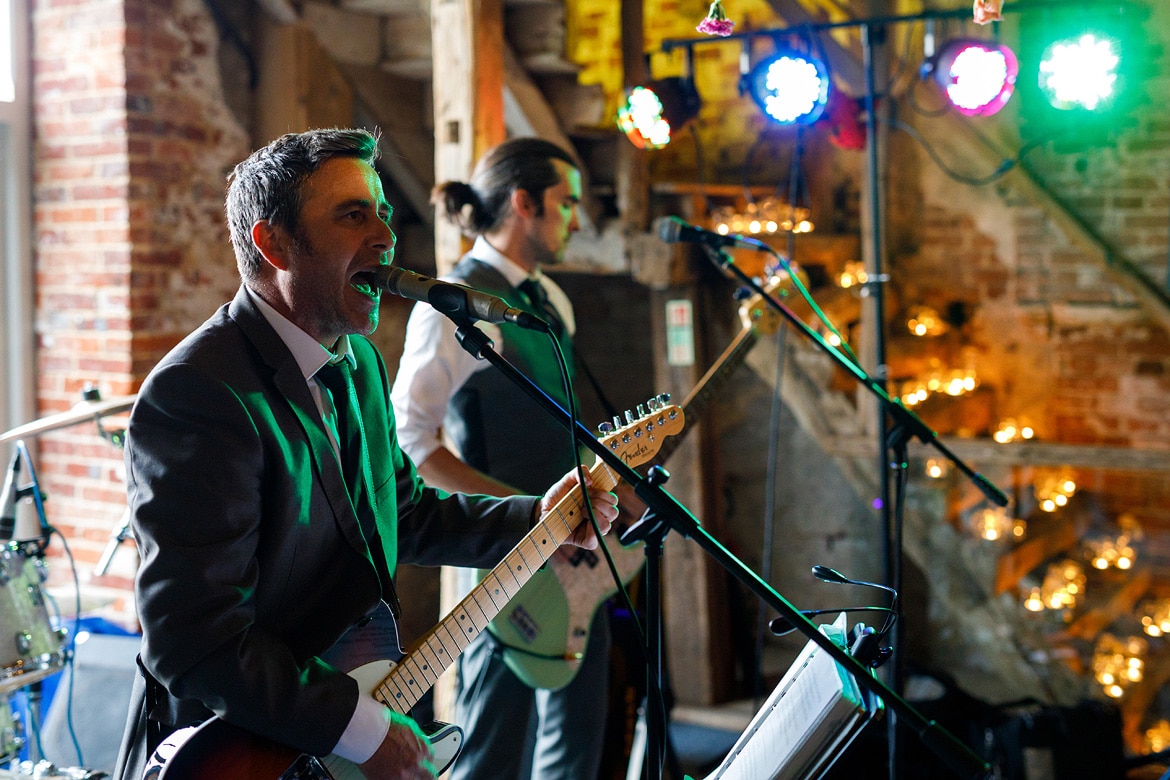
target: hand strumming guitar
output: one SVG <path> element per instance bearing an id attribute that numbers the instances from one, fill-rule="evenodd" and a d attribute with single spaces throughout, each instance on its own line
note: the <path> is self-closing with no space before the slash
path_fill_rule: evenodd
<path id="1" fill-rule="evenodd" d="M 433 764 L 430 744 L 415 721 L 408 717 L 387 709 L 384 714 L 390 723 L 389 731 L 379 747 L 371 758 L 357 767 L 368 780 L 433 780 L 437 775 Z"/>

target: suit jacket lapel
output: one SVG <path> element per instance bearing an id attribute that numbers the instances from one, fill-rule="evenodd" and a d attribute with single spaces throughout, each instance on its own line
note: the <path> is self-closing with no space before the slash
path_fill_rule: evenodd
<path id="1" fill-rule="evenodd" d="M 368 550 L 337 459 L 330 456 L 332 445 L 327 436 L 321 416 L 299 367 L 284 343 L 275 332 L 241 286 L 229 309 L 229 314 L 255 346 L 260 359 L 272 370 L 273 381 L 281 397 L 297 418 L 311 454 L 315 476 L 320 483 L 334 514 L 335 521 L 348 542 L 359 552 L 370 558 Z"/>

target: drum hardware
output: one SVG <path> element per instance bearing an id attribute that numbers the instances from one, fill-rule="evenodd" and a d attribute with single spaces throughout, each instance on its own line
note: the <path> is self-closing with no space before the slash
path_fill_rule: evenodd
<path id="1" fill-rule="evenodd" d="M 38 537 L 17 542 L 36 546 L 35 554 L 40 555 L 47 546 L 51 530 L 45 517 L 43 504 L 47 497 L 41 488 L 29 450 L 24 440 L 20 439 L 15 442 L 15 448 L 0 496 L 0 544 L 8 543 L 15 535 L 17 523 L 17 507 L 29 498 L 34 506 L 37 522 L 40 532 Z M 23 469 L 27 468 L 29 481 L 23 486 L 17 484 Z"/>
<path id="2" fill-rule="evenodd" d="M 25 555 L 26 545 L 10 543 L 0 550 L 0 568 L 3 587 L 0 591 L 0 626 L 11 631 L 9 642 L 0 633 L 0 692 L 8 692 L 38 681 L 61 670 L 67 660 L 66 629 L 52 628 L 42 587 L 48 576 L 47 566 L 42 557 Z"/>
<path id="3" fill-rule="evenodd" d="M 95 577 L 100 577 L 106 574 L 114 555 L 121 543 L 132 537 L 132 531 L 130 527 L 130 513 L 128 507 L 123 513 L 120 523 L 111 534 L 95 567 L 93 573 Z"/>
<path id="4" fill-rule="evenodd" d="M 5 696 L 0 701 L 0 763 L 15 760 L 19 755 L 25 744 L 24 730 L 22 721 L 18 713 L 13 710 L 9 697 Z"/>
<path id="5" fill-rule="evenodd" d="M 94 420 L 98 421 L 105 416 L 129 410 L 133 406 L 135 395 L 101 401 L 84 399 L 68 411 L 54 414 L 12 429 L 0 435 L 0 443 L 29 437 Z"/>
<path id="6" fill-rule="evenodd" d="M 94 419 L 99 435 L 119 449 L 123 448 L 125 440 L 125 429 L 112 430 L 105 427 L 101 415 L 95 415 Z M 86 383 L 81 392 L 83 402 L 88 402 L 98 404 L 102 402 L 100 391 L 97 387 L 90 383 Z"/>
<path id="7" fill-rule="evenodd" d="M 31 761 L 21 761 L 14 770 L 6 771 L 0 770 L 0 780 L 14 780 L 27 777 L 38 778 L 65 778 L 69 780 L 99 780 L 110 776 L 105 772 L 76 767 L 59 767 L 48 761 L 42 760 L 35 763 Z"/>

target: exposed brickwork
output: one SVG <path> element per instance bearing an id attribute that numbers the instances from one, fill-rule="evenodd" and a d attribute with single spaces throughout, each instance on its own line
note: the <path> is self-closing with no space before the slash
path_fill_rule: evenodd
<path id="1" fill-rule="evenodd" d="M 145 374 L 166 351 L 232 294 L 238 280 L 222 222 L 222 187 L 230 165 L 248 151 L 246 138 L 223 104 L 215 55 L 219 34 L 200 0 L 136 0 L 76 3 L 39 1 L 32 3 L 36 155 L 35 200 L 39 412 L 47 414 L 72 407 L 84 385 L 93 383 L 106 398 L 134 393 Z M 67 537 L 84 584 L 126 505 L 120 450 L 98 437 L 91 423 L 41 436 L 38 467 L 49 521 Z M 132 606 L 126 597 L 133 571 L 133 545 L 126 544 L 102 585 L 120 617 L 129 618 Z M 51 581 L 64 585 L 71 580 L 58 541 L 51 549 Z"/>

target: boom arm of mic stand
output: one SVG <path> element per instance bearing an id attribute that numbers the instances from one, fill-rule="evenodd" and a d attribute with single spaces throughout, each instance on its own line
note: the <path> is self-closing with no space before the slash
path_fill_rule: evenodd
<path id="1" fill-rule="evenodd" d="M 818 627 L 704 530 L 694 516 L 654 480 L 643 478 L 604 446 L 584 426 L 577 422 L 578 440 L 590 449 L 618 475 L 632 485 L 636 494 L 656 516 L 685 538 L 692 538 L 725 569 L 790 621 L 792 625 L 829 654 L 864 687 L 876 695 L 914 730 L 925 745 L 960 776 L 972 780 L 981 780 L 989 775 L 990 766 L 934 721 L 929 721 L 909 704 L 869 672 L 854 658 L 819 631 Z M 571 430 L 574 420 L 561 406 L 494 350 L 490 339 L 470 323 L 466 322 L 457 327 L 456 335 L 460 345 L 477 359 L 486 359 L 525 392 L 563 426 Z"/>
<path id="2" fill-rule="evenodd" d="M 978 487 L 988 500 L 1002 507 L 1009 503 L 1008 496 L 983 475 L 973 470 L 944 444 L 938 440 L 937 434 L 921 418 L 893 398 L 859 366 L 840 351 L 828 343 L 792 311 L 764 289 L 735 264 L 731 257 L 721 250 L 713 250 L 704 246 L 704 250 L 716 265 L 731 272 L 741 283 L 751 289 L 785 317 L 788 321 L 881 401 L 885 410 L 893 419 L 893 425 L 901 430 L 909 437 L 916 437 L 924 443 L 935 447 Z"/>

